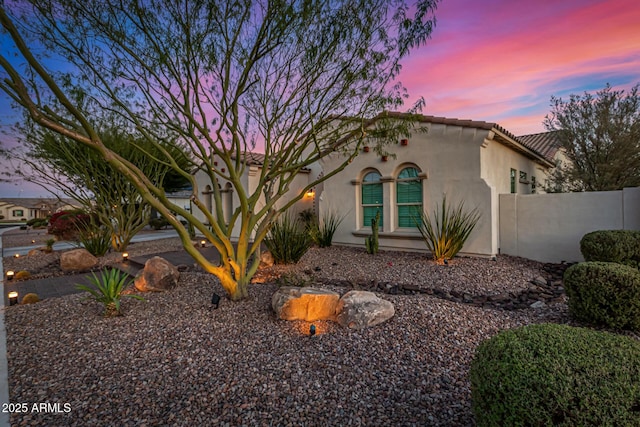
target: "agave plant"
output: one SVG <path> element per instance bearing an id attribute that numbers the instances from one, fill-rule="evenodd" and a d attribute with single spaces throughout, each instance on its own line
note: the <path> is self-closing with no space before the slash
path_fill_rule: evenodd
<path id="1" fill-rule="evenodd" d="M 141 296 L 127 294 L 123 295 L 123 291 L 130 282 L 127 283 L 127 274 L 115 269 L 106 269 L 101 272 L 100 277 L 93 273 L 89 280 L 96 288 L 85 285 L 77 284 L 76 288 L 90 293 L 89 299 L 92 299 L 103 304 L 105 308 L 104 317 L 119 316 L 121 307 L 120 298 L 124 296 L 143 300 Z"/>
<path id="2" fill-rule="evenodd" d="M 421 211 L 421 218 L 416 223 L 425 243 L 436 261 L 441 264 L 447 260 L 453 258 L 462 248 L 480 218 L 480 214 L 476 207 L 468 212 L 464 210 L 464 202 L 460 202 L 457 206 L 453 208 L 447 205 L 446 196 L 442 200 L 441 208 L 436 207 L 433 214 L 433 218 Z"/>

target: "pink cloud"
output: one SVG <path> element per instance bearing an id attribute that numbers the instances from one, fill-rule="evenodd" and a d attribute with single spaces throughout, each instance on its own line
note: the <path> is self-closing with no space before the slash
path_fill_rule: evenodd
<path id="1" fill-rule="evenodd" d="M 442 3 L 436 14 L 438 22 L 432 41 L 405 61 L 401 78 L 413 99 L 423 95 L 427 101 L 426 113 L 440 115 L 494 121 L 503 116 L 508 126 L 531 129 L 537 126 L 542 131 L 541 122 L 548 109 L 548 99 L 559 91 L 573 89 L 568 82 L 580 92 L 586 77 L 637 75 L 640 63 L 640 5 L 630 0 L 551 2 L 512 2 L 505 0 L 470 4 L 459 0 L 451 0 Z M 513 114 L 513 121 L 509 120 L 504 113 L 524 109 L 536 109 L 535 126 L 528 124 L 523 114 Z"/>

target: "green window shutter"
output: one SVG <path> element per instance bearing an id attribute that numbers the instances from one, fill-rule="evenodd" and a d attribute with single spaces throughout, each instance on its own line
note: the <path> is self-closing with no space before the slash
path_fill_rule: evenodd
<path id="1" fill-rule="evenodd" d="M 398 176 L 398 180 L 396 183 L 396 195 L 398 218 L 398 226 L 405 228 L 415 228 L 421 217 L 422 207 L 422 182 L 419 178 L 419 173 L 417 169 L 410 167 L 402 170 Z"/>
<path id="2" fill-rule="evenodd" d="M 371 227 L 371 220 L 375 218 L 377 212 L 380 212 L 379 228 L 383 226 L 383 189 L 382 184 L 380 181 L 381 175 L 376 172 L 370 172 L 365 175 L 361 188 L 361 203 L 363 207 L 363 227 Z"/>

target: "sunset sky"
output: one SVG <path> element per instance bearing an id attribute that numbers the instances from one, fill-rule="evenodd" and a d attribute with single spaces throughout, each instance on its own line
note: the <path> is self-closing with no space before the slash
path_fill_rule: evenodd
<path id="1" fill-rule="evenodd" d="M 570 94 L 599 90 L 609 83 L 615 88 L 626 89 L 640 82 L 640 2 L 636 0 L 480 0 L 442 0 L 436 12 L 437 25 L 431 41 L 405 61 L 400 79 L 408 89 L 412 100 L 423 95 L 427 104 L 423 114 L 497 122 L 516 135 L 544 132 L 542 122 L 549 109 L 551 95 L 566 97 Z"/>
<path id="2" fill-rule="evenodd" d="M 616 89 L 627 89 L 640 82 L 640 0 L 474 0 L 441 0 L 436 13 L 437 24 L 431 40 L 404 61 L 400 80 L 409 90 L 411 104 L 421 95 L 426 101 L 425 114 L 464 119 L 482 120 L 498 123 L 516 135 L 544 132 L 542 122 L 549 109 L 550 96 L 554 95 L 566 98 L 571 93 L 595 92 L 609 83 Z M 22 184 L 0 184 L 0 197 L 38 196 L 47 194 L 42 190 Z M 0 118 L 4 123 L 10 115 L 5 98 L 1 104 Z"/>

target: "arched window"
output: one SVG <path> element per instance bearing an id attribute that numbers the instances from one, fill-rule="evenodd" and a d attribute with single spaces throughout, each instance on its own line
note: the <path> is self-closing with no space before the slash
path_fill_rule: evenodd
<path id="1" fill-rule="evenodd" d="M 377 212 L 380 212 L 380 220 L 378 225 L 382 228 L 383 222 L 383 189 L 381 181 L 381 175 L 376 171 L 371 171 L 365 175 L 362 181 L 361 199 L 363 210 L 363 226 L 371 226 L 371 220 L 375 218 Z"/>
<path id="2" fill-rule="evenodd" d="M 398 227 L 417 227 L 416 221 L 420 221 L 423 203 L 422 196 L 422 182 L 419 176 L 419 171 L 413 167 L 407 167 L 402 170 L 398 176 L 396 184 Z"/>

